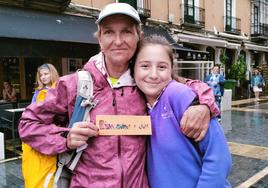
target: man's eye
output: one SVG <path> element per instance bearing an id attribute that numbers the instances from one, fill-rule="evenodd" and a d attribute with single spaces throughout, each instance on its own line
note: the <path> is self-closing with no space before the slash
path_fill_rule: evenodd
<path id="1" fill-rule="evenodd" d="M 128 29 L 124 30 L 124 33 L 132 33 L 132 31 L 130 30 L 126 30 Z"/>
<path id="2" fill-rule="evenodd" d="M 104 31 L 104 34 L 111 34 L 113 32 L 111 30 L 108 30 Z"/>

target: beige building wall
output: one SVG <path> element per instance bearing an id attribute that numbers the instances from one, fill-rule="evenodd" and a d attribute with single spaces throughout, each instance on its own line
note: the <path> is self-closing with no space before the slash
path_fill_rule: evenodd
<path id="1" fill-rule="evenodd" d="M 236 0 L 236 17 L 241 19 L 241 33 L 244 33 L 248 35 L 246 36 L 250 36 L 250 30 L 251 24 L 250 26 L 251 15 L 250 17 L 251 11 L 250 9 L 251 5 L 250 0 Z"/>
<path id="2" fill-rule="evenodd" d="M 162 21 L 163 21 L 167 22 L 168 20 L 168 14 L 169 10 L 168 12 L 169 7 L 168 6 L 168 1 L 170 0 L 152 0 L 151 3 L 151 18 L 155 20 Z"/>
<path id="3" fill-rule="evenodd" d="M 183 0 L 169 0 L 169 15 L 172 16 L 173 16 L 173 24 L 179 25 L 178 24 L 180 23 L 181 13 L 181 1 Z"/>
<path id="4" fill-rule="evenodd" d="M 205 1 L 205 7 L 204 5 L 205 11 L 205 30 L 214 31 L 214 26 L 216 27 L 217 31 L 222 32 L 224 31 L 224 1 L 222 0 L 208 0 L 210 1 Z"/>
<path id="5" fill-rule="evenodd" d="M 151 15 L 150 19 L 162 22 L 167 22 L 172 21 L 168 18 L 170 18 L 174 21 L 171 23 L 178 25 L 180 24 L 180 20 L 182 16 L 182 9 L 181 5 L 183 4 L 184 0 L 151 0 Z M 205 9 L 205 28 L 203 29 L 214 32 L 214 25 L 218 32 L 224 32 L 224 12 L 225 8 L 224 0 L 199 0 L 199 5 L 195 5 Z M 236 17 L 241 19 L 241 32 L 246 34 L 250 37 L 250 0 L 236 0 Z M 105 5 L 117 1 L 115 0 L 72 0 L 72 3 L 95 8 L 100 9 L 104 7 Z"/>
<path id="6" fill-rule="evenodd" d="M 102 8 L 107 4 L 114 2 L 117 2 L 114 0 L 73 0 L 70 2 L 77 4 L 85 6 L 90 7 L 101 9 Z"/>

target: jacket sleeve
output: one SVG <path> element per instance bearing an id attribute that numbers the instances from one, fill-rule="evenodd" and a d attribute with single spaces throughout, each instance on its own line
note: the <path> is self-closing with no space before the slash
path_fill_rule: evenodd
<path id="1" fill-rule="evenodd" d="M 210 79 L 210 75 L 207 75 L 205 78 L 204 82 L 208 84 L 208 82 Z"/>
<path id="2" fill-rule="evenodd" d="M 222 128 L 219 124 L 215 118 L 210 121 L 210 126 L 205 138 L 199 143 L 200 149 L 204 154 L 202 160 L 203 162 L 202 167 L 202 171 L 198 183 L 197 188 L 210 187 L 225 188 L 230 183 L 226 180 L 231 170 L 232 162 L 231 155 L 228 148 L 227 142 L 224 135 Z"/>
<path id="3" fill-rule="evenodd" d="M 216 104 L 215 102 L 215 98 L 213 92 L 213 90 L 205 83 L 201 81 L 197 80 L 192 80 L 188 79 L 186 82 L 186 86 L 187 85 L 193 89 L 196 93 L 198 96 L 200 105 L 201 104 L 203 104 L 208 106 L 212 115 L 212 117 L 215 117 L 219 115 L 220 113 L 219 109 Z"/>
<path id="4" fill-rule="evenodd" d="M 31 103 L 32 103 L 36 102 L 36 98 L 39 92 L 37 89 L 34 93 L 33 97 L 32 98 Z"/>
<path id="5" fill-rule="evenodd" d="M 223 85 L 225 83 L 225 79 L 223 75 L 220 75 L 219 83 Z"/>
<path id="6" fill-rule="evenodd" d="M 29 106 L 26 109 L 23 113 L 19 125 L 19 134 L 22 141 L 28 144 L 35 149 L 40 152 L 44 154 L 52 155 L 56 154 L 61 153 L 67 150 L 66 143 L 66 138 L 60 135 L 65 132 L 69 130 L 67 126 L 71 113 L 73 109 L 68 109 L 70 101 L 74 105 L 76 94 L 76 81 L 75 86 L 71 87 L 73 82 L 69 81 L 75 78 L 71 78 L 68 82 L 63 80 L 59 80 L 57 87 L 48 91 L 46 98 L 44 102 L 37 103 L 33 103 Z M 72 88 L 74 89 L 68 89 L 68 87 Z"/>

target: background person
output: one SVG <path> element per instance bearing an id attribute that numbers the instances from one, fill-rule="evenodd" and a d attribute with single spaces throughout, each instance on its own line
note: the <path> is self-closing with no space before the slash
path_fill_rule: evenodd
<path id="1" fill-rule="evenodd" d="M 12 86 L 9 80 L 5 80 L 7 81 L 4 81 L 3 85 L 4 87 L 2 92 L 3 96 L 3 100 L 10 102 L 15 102 L 17 101 L 16 92 L 15 88 Z"/>
<path id="2" fill-rule="evenodd" d="M 19 126 L 19 132 L 22 140 L 43 154 L 52 155 L 61 153 L 75 149 L 89 142 L 89 146 L 84 151 L 72 175 L 70 187 L 108 187 L 112 188 L 123 187 L 146 188 L 148 184 L 145 170 L 146 136 L 98 136 L 98 129 L 95 124 L 97 114 L 108 115 L 143 115 L 147 114 L 145 102 L 143 96 L 136 86 L 134 81 L 130 74 L 129 64 L 136 50 L 138 42 L 142 36 L 140 28 L 140 19 L 137 11 L 128 4 L 122 3 L 113 3 L 106 6 L 100 13 L 97 21 L 98 27 L 97 36 L 100 46 L 101 52 L 90 59 L 84 67 L 85 70 L 90 72 L 94 83 L 93 93 L 95 99 L 99 101 L 96 107 L 90 112 L 91 122 L 76 122 L 71 129 L 66 128 L 71 118 L 76 98 L 77 90 L 77 74 L 71 74 L 60 78 L 55 89 L 48 91 L 46 99 L 44 103 L 34 104 L 30 105 L 23 113 Z M 191 109 L 201 108 L 201 113 L 197 110 L 189 111 L 193 119 L 200 118 L 200 113 L 204 115 L 202 123 L 203 129 L 199 124 L 194 126 L 195 131 L 187 131 L 194 136 L 194 132 L 198 132 L 197 138 L 207 125 L 210 117 L 208 108 L 204 105 L 200 105 Z M 212 113 L 217 113 L 213 105 L 213 98 L 205 94 L 210 92 L 205 86 L 204 93 L 208 100 L 205 100 L 212 110 Z M 197 88 L 202 88 L 206 84 L 197 83 Z"/>
<path id="3" fill-rule="evenodd" d="M 22 143 L 22 173 L 24 180 L 24 187 L 27 188 L 39 187 L 43 187 L 45 180 L 47 175 L 52 175 L 56 170 L 57 155 L 44 155 L 40 153 L 34 149 L 29 145 L 25 143 Z M 37 103 L 45 101 L 47 91 L 52 88 L 55 88 L 56 83 L 59 77 L 58 73 L 55 67 L 51 64 L 46 63 L 37 68 L 36 79 L 37 86 L 34 94 L 32 98 L 32 103 L 38 102 Z M 47 188 L 52 188 L 52 183 L 53 178 L 51 178 Z"/>
<path id="4" fill-rule="evenodd" d="M 221 74 L 220 73 L 220 67 L 219 65 L 215 65 L 211 70 L 211 72 L 205 79 L 205 81 L 208 85 L 210 87 L 214 90 L 213 91 L 215 98 L 216 103 L 219 109 L 220 111 L 221 109 L 221 97 L 222 97 L 224 93 L 224 89 L 223 86 L 225 82 L 225 79 L 223 75 Z M 220 119 L 220 116 L 219 117 Z"/>
<path id="5" fill-rule="evenodd" d="M 194 142 L 184 135 L 178 127 L 183 113 L 191 104 L 197 96 L 190 88 L 172 79 L 172 68 L 173 60 L 172 49 L 169 43 L 165 38 L 155 35 L 143 39 L 139 45 L 137 58 L 135 62 L 134 77 L 138 87 L 145 94 L 148 104 L 149 113 L 151 117 L 152 127 L 152 134 L 150 137 L 147 159 L 148 180 L 151 188 L 203 188 L 208 187 L 227 188 L 231 187 L 227 179 L 229 173 L 231 168 L 231 155 L 222 129 L 217 120 L 211 119 L 209 129 L 204 139 L 200 142 Z"/>
<path id="6" fill-rule="evenodd" d="M 59 77 L 58 73 L 54 65 L 45 63 L 47 64 L 44 64 L 37 68 L 36 79 L 37 86 L 35 89 L 34 95 L 33 95 L 32 99 L 32 103 L 35 102 L 39 102 L 44 101 L 46 94 L 46 93 L 50 88 L 54 88 Z"/>
<path id="7" fill-rule="evenodd" d="M 251 86 L 253 90 L 255 98 L 255 101 L 259 101 L 260 99 L 260 93 L 264 90 L 262 89 L 265 85 L 265 82 L 259 70 L 260 69 L 255 68 L 257 69 L 254 69 L 254 72 L 251 79 Z"/>

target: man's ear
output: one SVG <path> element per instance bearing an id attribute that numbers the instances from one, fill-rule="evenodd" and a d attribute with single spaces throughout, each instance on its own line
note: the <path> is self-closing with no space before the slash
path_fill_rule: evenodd
<path id="1" fill-rule="evenodd" d="M 139 40 L 143 40 L 144 38 L 144 32 L 142 30 L 140 33 Z"/>
<path id="2" fill-rule="evenodd" d="M 98 42 L 100 47 L 100 51 L 102 51 L 102 44 L 100 38 L 98 36 L 97 40 L 98 38 Z"/>

